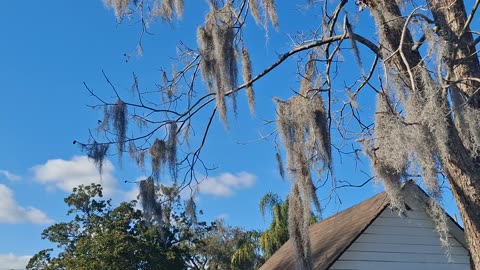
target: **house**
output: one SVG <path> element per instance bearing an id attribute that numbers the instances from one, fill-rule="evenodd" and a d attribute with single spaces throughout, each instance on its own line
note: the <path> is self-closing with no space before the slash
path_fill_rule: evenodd
<path id="1" fill-rule="evenodd" d="M 413 181 L 409 181 L 403 184 L 402 190 L 407 208 L 406 217 L 402 217 L 396 212 L 389 208 L 389 200 L 385 192 L 379 194 L 337 214 L 310 226 L 311 249 L 314 269 L 318 270 L 329 269 L 364 269 L 373 270 L 377 269 L 398 270 L 434 269 L 439 270 L 470 270 L 470 260 L 464 237 L 463 229 L 450 217 L 447 221 L 450 235 L 450 257 L 446 256 L 433 222 L 426 212 L 429 196 Z M 259 270 L 266 270 L 295 269 L 295 254 L 292 243 L 288 240 Z"/>

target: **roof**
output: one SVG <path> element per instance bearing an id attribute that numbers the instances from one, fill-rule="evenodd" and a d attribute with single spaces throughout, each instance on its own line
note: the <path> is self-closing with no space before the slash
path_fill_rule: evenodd
<path id="1" fill-rule="evenodd" d="M 389 199 L 387 193 L 383 192 L 328 218 L 310 226 L 309 230 L 313 263 L 313 269 L 328 269 L 368 227 L 383 211 L 389 205 Z M 275 253 L 266 262 L 259 270 L 289 269 L 295 269 L 296 254 L 290 239 Z M 426 205 L 426 199 L 429 196 L 422 189 L 418 187 L 414 181 L 406 181 L 402 187 L 403 194 L 408 194 L 409 200 L 405 199 L 407 203 Z M 462 234 L 461 227 L 451 219 L 450 223 L 455 223 L 452 233 L 455 235 Z"/>

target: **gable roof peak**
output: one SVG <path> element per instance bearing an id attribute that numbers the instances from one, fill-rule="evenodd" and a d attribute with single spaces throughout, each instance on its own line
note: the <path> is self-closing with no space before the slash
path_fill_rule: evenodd
<path id="1" fill-rule="evenodd" d="M 309 230 L 313 263 L 314 269 L 328 269 L 348 248 L 375 220 L 387 207 L 390 201 L 386 192 L 382 192 L 351 207 L 310 226 Z M 290 269 L 295 269 L 295 255 L 294 248 L 290 240 L 289 240 L 276 252 L 265 263 L 259 270 Z M 414 180 L 409 180 L 402 183 L 401 191 L 407 206 L 423 210 L 428 207 L 429 197 L 416 183 Z M 450 225 L 453 234 L 464 246 L 463 231 L 459 225 L 451 218 Z"/>

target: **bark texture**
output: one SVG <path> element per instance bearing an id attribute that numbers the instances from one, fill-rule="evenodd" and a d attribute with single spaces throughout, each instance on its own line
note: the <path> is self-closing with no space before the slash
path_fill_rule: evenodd
<path id="1" fill-rule="evenodd" d="M 469 80 L 468 78 L 480 78 L 480 66 L 474 43 L 473 35 L 470 31 L 470 27 L 466 26 L 467 18 L 464 1 L 458 0 L 429 0 L 429 5 L 440 36 L 445 40 L 448 47 L 448 53 L 445 58 L 446 64 L 450 72 L 450 81 L 460 82 L 456 84 L 458 88 L 469 101 L 469 104 L 475 108 L 480 108 L 480 95 L 476 93 L 480 85 L 478 81 Z"/>
<path id="2" fill-rule="evenodd" d="M 479 193 L 480 180 L 478 167 L 471 163 L 468 156 L 464 161 L 456 155 L 446 164 L 447 176 L 455 198 L 464 226 L 466 240 L 471 257 L 472 269 L 479 270 L 480 268 L 480 191 Z"/>
<path id="3" fill-rule="evenodd" d="M 469 145 L 472 139 L 470 135 L 465 133 L 457 119 L 462 117 L 463 110 L 457 111 L 454 118 L 451 113 L 448 99 L 446 95 L 438 102 L 443 105 L 439 108 L 446 117 L 442 120 L 448 132 L 448 139 L 440 149 L 438 154 L 451 187 L 464 224 L 466 240 L 471 255 L 472 269 L 480 270 L 480 166 L 478 157 Z M 480 66 L 469 27 L 465 27 L 467 18 L 463 1 L 459 0 L 429 0 L 428 2 L 437 29 L 437 33 L 447 45 L 443 65 L 444 71 L 447 75 L 445 82 L 436 81 L 435 83 L 450 91 L 451 95 L 460 94 L 463 101 L 462 106 L 467 106 L 477 114 L 480 106 L 480 98 L 477 92 L 480 86 L 479 82 L 468 78 L 480 78 Z M 407 92 L 420 94 L 424 91 L 425 83 L 417 74 L 419 69 L 425 69 L 420 52 L 411 49 L 414 43 L 411 34 L 405 25 L 406 20 L 395 0 L 383 0 L 381 1 L 367 1 L 368 6 L 377 26 L 379 38 L 382 49 L 381 53 L 387 69 L 387 74 L 391 74 Z M 459 93 L 451 93 L 457 90 Z"/>
<path id="4" fill-rule="evenodd" d="M 449 80 L 456 82 L 450 91 L 460 91 L 463 95 L 468 106 L 478 110 L 480 106 L 480 97 L 477 93 L 480 85 L 477 81 L 470 80 L 469 78 L 480 78 L 480 65 L 473 41 L 473 37 L 468 26 L 466 26 L 467 17 L 463 1 L 430 0 L 429 5 L 436 25 L 439 29 L 439 33 L 448 45 L 446 58 L 447 72 L 450 76 Z M 472 150 L 467 149 L 458 134 L 452 134 L 450 145 L 450 157 L 446 160 L 445 169 L 464 225 L 466 238 L 471 257 L 473 269 L 480 269 L 480 178 L 479 159 L 473 157 Z M 470 139 L 466 133 L 463 138 Z M 460 128 L 457 132 L 464 132 Z M 459 110 L 458 114 L 464 113 Z"/>

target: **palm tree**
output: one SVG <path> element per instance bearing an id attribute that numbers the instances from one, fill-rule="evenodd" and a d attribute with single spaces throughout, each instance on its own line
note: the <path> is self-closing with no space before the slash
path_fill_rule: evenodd
<path id="1" fill-rule="evenodd" d="M 265 259 L 268 259 L 277 250 L 289 239 L 288 224 L 288 204 L 289 206 L 288 198 L 284 201 L 280 199 L 278 195 L 270 192 L 264 195 L 261 199 L 259 204 L 261 213 L 263 218 L 265 219 L 265 214 L 267 209 L 272 215 L 272 221 L 269 227 L 266 231 L 261 234 L 260 239 L 260 248 L 264 254 Z"/>
<path id="2" fill-rule="evenodd" d="M 272 214 L 272 220 L 268 229 L 263 232 L 257 231 L 248 231 L 243 234 L 241 239 L 238 243 L 237 248 L 231 258 L 231 269 L 258 269 L 264 261 L 268 260 L 289 238 L 288 225 L 288 213 L 289 203 L 288 198 L 284 201 L 276 194 L 271 192 L 264 195 L 260 201 L 259 206 L 261 214 L 264 219 L 267 211 Z M 310 224 L 316 223 L 317 219 L 312 212 Z"/>
<path id="3" fill-rule="evenodd" d="M 246 231 L 238 243 L 238 246 L 231 258 L 231 270 L 242 269 L 258 269 L 265 261 L 260 251 L 259 246 L 259 238 L 263 234 L 259 231 L 252 230 L 254 231 Z"/>

